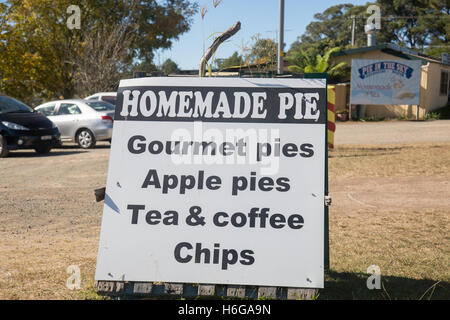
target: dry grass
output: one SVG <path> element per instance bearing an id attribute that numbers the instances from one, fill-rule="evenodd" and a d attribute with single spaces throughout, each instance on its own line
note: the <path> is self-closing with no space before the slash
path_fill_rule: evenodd
<path id="1" fill-rule="evenodd" d="M 326 288 L 318 298 L 420 298 L 428 288 L 439 281 L 423 298 L 450 298 L 449 252 L 450 182 L 450 143 L 434 143 L 434 144 L 342 146 L 331 152 L 329 164 L 330 190 L 334 202 L 330 210 L 330 249 L 331 271 L 327 278 Z M 0 161 L 1 172 L 0 185 L 0 299 L 73 299 L 98 298 L 92 288 L 95 269 L 102 205 L 94 201 L 93 189 L 105 185 L 109 148 L 101 148 L 85 152 L 75 148 L 65 148 L 52 153 L 51 157 L 36 157 L 33 153 L 20 152 Z M 373 264 L 380 266 L 385 290 L 369 291 L 366 287 L 367 267 Z M 79 265 L 82 276 L 82 290 L 72 291 L 64 286 L 68 277 L 66 270 L 69 265 Z"/>
<path id="2" fill-rule="evenodd" d="M 381 145 L 350 145 L 338 146 L 336 149 L 329 152 L 329 158 L 330 182 L 343 178 L 358 178 L 397 177 L 413 177 L 434 176 L 449 177 L 450 173 L 450 143 L 417 143 L 413 144 Z"/>
<path id="3" fill-rule="evenodd" d="M 0 180 L 0 257 L 0 299 L 74 299 L 96 297 L 92 289 L 101 219 L 102 204 L 95 202 L 92 190 L 105 185 L 109 148 L 102 148 L 87 152 L 76 149 L 68 148 L 52 152 L 52 157 L 37 157 L 31 152 L 16 153 L 1 161 L 2 173 Z M 72 291 L 65 288 L 66 280 L 70 275 L 65 272 L 69 265 L 77 265 L 81 268 L 82 290 Z"/>
<path id="4" fill-rule="evenodd" d="M 331 269 L 330 282 L 336 281 L 337 297 L 353 298 L 352 291 L 358 298 L 420 298 L 427 288 L 441 280 L 433 294 L 435 298 L 450 298 L 450 267 L 450 143 L 425 144 L 381 146 L 344 146 L 330 152 L 329 168 L 330 172 L 330 191 L 333 198 L 333 205 L 330 209 L 330 258 Z M 386 291 L 371 293 L 365 288 L 366 270 L 371 265 L 379 265 Z M 346 293 L 339 290 L 339 281 L 348 282 L 352 284 Z"/>

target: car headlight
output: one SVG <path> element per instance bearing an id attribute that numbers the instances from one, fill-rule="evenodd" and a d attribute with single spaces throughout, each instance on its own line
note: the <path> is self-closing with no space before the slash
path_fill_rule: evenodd
<path id="1" fill-rule="evenodd" d="M 2 124 L 8 128 L 15 130 L 29 130 L 29 129 L 21 125 L 14 123 L 6 121 L 2 121 Z"/>
<path id="2" fill-rule="evenodd" d="M 51 121 L 52 125 L 52 129 L 54 129 L 58 127 L 52 122 Z"/>

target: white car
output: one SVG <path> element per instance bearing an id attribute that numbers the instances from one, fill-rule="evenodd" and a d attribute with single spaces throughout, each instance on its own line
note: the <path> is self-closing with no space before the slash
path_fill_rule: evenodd
<path id="1" fill-rule="evenodd" d="M 115 106 L 116 105 L 117 93 L 115 92 L 100 92 L 95 94 L 94 94 L 85 98 L 85 100 L 95 100 L 104 101 L 109 103 Z"/>
<path id="2" fill-rule="evenodd" d="M 115 106 L 103 101 L 86 100 L 76 99 L 63 100 L 48 102 L 38 106 L 34 109 L 43 114 L 55 124 L 61 133 L 61 142 L 76 142 L 82 148 L 93 148 L 98 140 L 106 140 L 111 141 Z"/>

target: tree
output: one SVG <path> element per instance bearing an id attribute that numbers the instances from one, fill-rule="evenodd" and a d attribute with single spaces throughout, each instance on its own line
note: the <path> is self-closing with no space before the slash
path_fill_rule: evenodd
<path id="1" fill-rule="evenodd" d="M 442 52 L 446 47 L 448 51 L 450 24 L 450 4 L 448 0 L 378 0 L 373 3 L 381 7 L 381 30 L 377 31 L 377 43 L 392 43 L 430 53 L 438 51 Z M 289 51 L 299 48 L 310 55 L 319 53 L 324 54 L 328 49 L 336 47 L 347 48 L 351 47 L 351 28 L 354 15 L 356 24 L 355 47 L 366 46 L 367 41 L 364 26 L 367 22 L 368 17 L 367 8 L 371 3 L 357 7 L 350 4 L 343 4 L 330 7 L 323 12 L 314 15 L 314 20 L 306 28 L 306 32 L 293 43 Z M 432 48 L 440 48 L 438 50 Z"/>
<path id="2" fill-rule="evenodd" d="M 344 76 L 346 71 L 345 68 L 348 65 L 344 62 L 336 64 L 330 64 L 330 57 L 332 53 L 341 50 L 337 47 L 327 51 L 324 55 L 316 54 L 318 55 L 309 55 L 303 51 L 298 51 L 298 50 L 291 54 L 287 59 L 293 64 L 288 67 L 288 70 L 294 73 L 327 73 L 330 80 L 331 81 L 335 80 L 340 77 Z"/>
<path id="3" fill-rule="evenodd" d="M 172 40 L 188 30 L 193 16 L 197 9 L 197 5 L 189 0 L 146 1 L 132 0 L 102 0 L 100 6 L 98 0 L 85 0 L 80 2 L 81 16 L 81 28 L 70 30 L 65 23 L 69 15 L 65 12 L 73 1 L 69 0 L 8 0 L 0 4 L 0 26 L 2 27 L 0 35 L 0 91 L 29 102 L 32 97 L 39 96 L 45 99 L 64 97 L 69 98 L 77 93 L 83 95 L 88 83 L 92 90 L 95 83 L 100 80 L 102 86 L 110 88 L 117 85 L 117 74 L 130 69 L 131 62 L 137 59 L 150 64 L 153 58 L 153 51 L 158 48 L 167 48 L 171 46 Z M 79 80 L 84 78 L 84 84 L 78 85 Z"/>
<path id="4" fill-rule="evenodd" d="M 306 27 L 306 31 L 292 45 L 286 56 L 286 60 L 293 64 L 289 67 L 290 71 L 298 73 L 309 72 L 321 72 L 325 69 L 328 74 L 330 81 L 338 81 L 343 79 L 349 68 L 344 66 L 326 66 L 329 57 L 329 53 L 339 50 L 335 48 L 347 49 L 351 47 L 351 39 L 352 35 L 351 28 L 354 16 L 356 24 L 355 47 L 367 46 L 364 28 L 368 18 L 367 8 L 371 3 L 365 5 L 357 6 L 349 4 L 343 4 L 330 7 L 323 12 L 314 15 L 314 20 Z M 392 43 L 411 48 L 440 58 L 442 52 L 448 51 L 450 25 L 449 4 L 448 0 L 378 0 L 374 3 L 381 8 L 381 30 L 378 30 L 376 35 L 378 43 Z"/>
<path id="5" fill-rule="evenodd" d="M 73 77 L 73 66 L 67 62 L 67 53 L 73 51 L 79 39 L 77 33 L 73 34 L 67 27 L 64 20 L 66 8 L 70 5 L 69 1 L 31 0 L 24 2 L 13 0 L 5 2 L 1 11 L 2 31 L 0 35 L 0 73 L 3 77 L 0 81 L 0 91 L 31 103 L 32 97 L 40 97 L 47 98 L 51 97 L 70 96 L 74 94 Z"/>
<path id="6" fill-rule="evenodd" d="M 133 77 L 135 72 L 143 72 L 148 73 L 158 71 L 158 69 L 156 65 L 152 62 L 144 61 L 138 61 L 140 62 L 136 62 L 133 64 L 122 73 L 122 77 L 125 78 Z"/>
<path id="7" fill-rule="evenodd" d="M 275 64 L 277 61 L 277 44 L 274 40 L 267 38 L 260 38 L 258 34 L 252 38 L 254 42 L 250 49 L 250 53 L 247 58 L 251 63 L 260 64 Z"/>
<path id="8" fill-rule="evenodd" d="M 95 92 L 104 91 L 116 91 L 121 75 L 127 70 L 127 66 L 131 63 L 131 58 L 129 54 L 128 49 L 135 37 L 127 27 L 122 25 L 104 26 L 94 29 L 85 35 L 80 47 L 69 54 L 68 61 L 73 64 L 74 68 L 73 77 L 76 91 L 79 96 L 83 97 Z"/>
<path id="9" fill-rule="evenodd" d="M 170 74 L 177 73 L 179 70 L 178 66 L 175 62 L 170 59 L 167 59 L 162 65 L 160 70 L 166 74 Z"/>
<path id="10" fill-rule="evenodd" d="M 277 62 L 277 53 L 278 49 L 277 43 L 273 39 L 267 38 L 261 38 L 259 34 L 255 34 L 257 35 L 252 36 L 248 44 L 245 45 L 241 48 L 242 52 L 241 56 L 236 52 L 229 61 L 234 63 L 240 60 L 238 65 L 246 64 L 251 65 L 258 71 L 266 71 L 274 69 Z"/>
<path id="11" fill-rule="evenodd" d="M 140 58 L 151 62 L 153 58 L 153 50 L 159 48 L 170 48 L 173 40 L 177 40 L 181 34 L 189 31 L 193 15 L 198 11 L 198 5 L 188 0 L 167 0 L 163 2 L 158 0 L 142 1 L 133 0 L 137 2 L 136 10 L 131 18 L 133 24 L 137 26 L 136 37 L 132 47 Z M 121 10 L 117 13 L 120 17 Z M 108 22 L 109 18 L 105 20 Z"/>
<path id="12" fill-rule="evenodd" d="M 327 9 L 322 13 L 318 13 L 314 15 L 314 21 L 309 23 L 304 34 L 299 37 L 297 41 L 292 44 L 288 54 L 289 55 L 291 50 L 297 49 L 305 52 L 309 55 L 324 54 L 329 48 L 340 47 L 345 48 L 351 45 L 352 36 L 351 29 L 353 21 L 353 16 L 357 17 L 355 20 L 356 24 L 355 43 L 356 47 L 366 45 L 366 36 L 364 33 L 364 25 L 367 20 L 360 17 L 367 16 L 366 11 L 367 6 L 355 6 L 351 4 L 340 4 Z"/>
<path id="13" fill-rule="evenodd" d="M 450 2 L 447 0 L 377 0 L 377 4 L 382 8 L 382 15 L 386 18 L 382 26 L 381 35 L 388 33 L 393 35 L 392 42 L 403 46 L 422 51 L 426 51 L 437 55 L 440 52 L 448 51 L 448 46 L 450 34 Z M 434 49 L 440 47 L 440 50 Z"/>
<path id="14" fill-rule="evenodd" d="M 216 67 L 219 70 L 227 69 L 225 68 L 236 66 L 240 66 L 244 63 L 243 58 L 236 50 L 230 57 L 223 59 L 215 59 Z"/>

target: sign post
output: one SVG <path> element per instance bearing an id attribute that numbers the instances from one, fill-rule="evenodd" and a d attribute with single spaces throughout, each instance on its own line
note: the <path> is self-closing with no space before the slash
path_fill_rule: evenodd
<path id="1" fill-rule="evenodd" d="M 232 78 L 141 78 L 121 81 L 118 94 L 95 279 L 101 281 L 148 283 L 215 284 L 219 285 L 300 288 L 323 288 L 325 263 L 326 209 L 324 200 L 327 192 L 327 106 L 326 79 L 254 79 Z"/>

